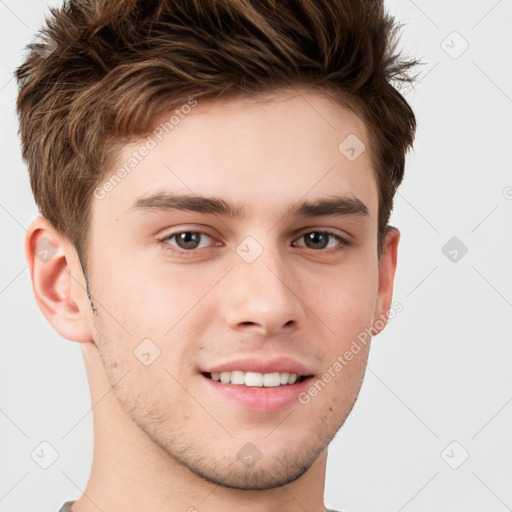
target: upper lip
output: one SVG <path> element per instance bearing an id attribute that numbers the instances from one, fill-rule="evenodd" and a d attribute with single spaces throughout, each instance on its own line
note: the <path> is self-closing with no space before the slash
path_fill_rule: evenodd
<path id="1" fill-rule="evenodd" d="M 215 372 L 230 372 L 238 370 L 246 372 L 255 372 L 264 374 L 268 373 L 283 372 L 294 373 L 300 376 L 308 376 L 313 373 L 303 364 L 289 357 L 280 357 L 269 359 L 253 357 L 249 358 L 240 358 L 227 361 L 203 368 L 202 372 L 208 373 Z"/>

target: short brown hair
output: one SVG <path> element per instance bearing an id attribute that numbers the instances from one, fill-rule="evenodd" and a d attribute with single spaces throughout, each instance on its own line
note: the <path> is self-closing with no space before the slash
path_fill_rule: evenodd
<path id="1" fill-rule="evenodd" d="M 93 192 L 109 171 L 119 147 L 150 132 L 155 118 L 185 103 L 190 98 L 215 99 L 237 95 L 254 95 L 268 90 L 299 85 L 323 90 L 361 116 L 370 134 L 372 160 L 379 189 L 378 249 L 381 253 L 396 190 L 403 177 L 406 151 L 412 146 L 416 124 L 414 113 L 404 98 L 393 85 L 413 81 L 407 72 L 417 61 L 404 59 L 396 51 L 398 25 L 377 0 L 67 0 L 60 9 L 50 8 L 51 15 L 38 35 L 47 45 L 27 45 L 32 50 L 15 74 L 20 88 L 17 102 L 23 158 L 28 165 L 32 190 L 41 215 L 73 243 L 83 263 L 86 259 L 87 237 Z"/>

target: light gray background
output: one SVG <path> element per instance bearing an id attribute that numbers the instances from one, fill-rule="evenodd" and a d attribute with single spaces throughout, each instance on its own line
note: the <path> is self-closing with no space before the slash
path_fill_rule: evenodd
<path id="1" fill-rule="evenodd" d="M 402 230 L 395 295 L 405 308 L 373 342 L 366 378 L 355 409 L 331 445 L 326 485 L 326 504 L 347 511 L 465 511 L 501 512 L 512 509 L 512 346 L 510 342 L 512 299 L 512 239 L 510 225 L 512 205 L 512 2 L 508 0 L 456 1 L 387 1 L 389 11 L 405 24 L 402 40 L 405 51 L 424 60 L 419 84 L 405 95 L 416 112 L 419 125 L 414 153 L 409 156 L 405 181 L 397 195 L 392 223 Z M 0 222 L 1 226 L 0 275 L 0 381 L 0 512 L 30 511 L 56 512 L 65 500 L 78 498 L 87 481 L 92 461 L 92 414 L 85 371 L 78 345 L 58 337 L 36 306 L 22 250 L 25 227 L 36 214 L 25 166 L 21 161 L 14 107 L 17 90 L 11 71 L 21 62 L 24 45 L 30 42 L 47 9 L 41 0 L 0 0 L 1 40 L 0 54 L 1 152 Z M 30 453 L 45 440 L 58 450 L 59 458 L 45 471 L 34 462 Z M 455 236 L 469 249 L 453 263 L 441 250 Z M 450 467 L 458 464 L 467 451 L 469 457 L 457 470 Z"/>

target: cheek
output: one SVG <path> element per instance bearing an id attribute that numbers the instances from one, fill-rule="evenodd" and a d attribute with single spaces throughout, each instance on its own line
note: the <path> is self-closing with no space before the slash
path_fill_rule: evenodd
<path id="1" fill-rule="evenodd" d="M 359 264 L 340 267 L 322 276 L 318 275 L 316 279 L 306 278 L 303 282 L 304 286 L 317 292 L 305 295 L 308 305 L 326 327 L 332 341 L 335 346 L 349 342 L 366 328 L 372 325 L 378 289 L 378 273 L 375 265 L 361 261 Z"/>
<path id="2" fill-rule="evenodd" d="M 331 357 L 326 359 L 326 363 L 323 371 L 307 390 L 299 395 L 299 401 L 305 409 L 309 417 L 319 417 L 318 423 L 324 426 L 322 430 L 328 434 L 324 441 L 330 442 L 332 436 L 342 426 L 353 407 L 360 391 L 367 362 L 369 345 L 360 344 L 358 350 L 349 350 L 348 346 L 343 349 L 333 353 Z M 350 361 L 347 357 L 347 352 L 351 352 Z"/>
<path id="3" fill-rule="evenodd" d="M 97 312 L 94 321 L 96 339 L 109 364 L 119 366 L 117 377 L 121 377 L 121 370 L 131 369 L 131 374 L 142 382 L 157 382 L 160 375 L 164 374 L 165 387 L 172 386 L 173 382 L 164 369 L 186 373 L 191 368 L 185 368 L 182 363 L 177 369 L 177 362 L 191 359 L 190 355 L 197 352 L 204 329 L 204 324 L 212 320 L 212 310 L 207 308 L 215 294 L 207 294 L 218 279 L 214 276 L 198 275 L 185 268 L 172 272 L 169 266 L 164 272 L 133 265 L 117 265 L 108 275 L 108 279 L 97 279 L 93 283 Z M 201 300 L 207 295 L 210 300 Z M 96 278 L 101 274 L 96 271 Z"/>
<path id="4" fill-rule="evenodd" d="M 173 270 L 170 265 L 160 264 L 159 268 L 148 268 L 147 262 L 140 264 L 126 260 L 115 265 L 111 263 L 98 261 L 96 265 L 93 296 L 105 307 L 103 313 L 109 315 L 114 323 L 119 323 L 134 336 L 148 336 L 152 333 L 160 338 L 195 309 L 201 299 L 218 280 L 217 275 L 198 274 L 195 269 L 182 267 Z"/>

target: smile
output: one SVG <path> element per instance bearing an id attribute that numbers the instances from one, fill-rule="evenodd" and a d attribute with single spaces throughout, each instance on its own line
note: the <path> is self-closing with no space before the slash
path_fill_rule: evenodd
<path id="1" fill-rule="evenodd" d="M 205 376 L 215 381 L 225 384 L 230 384 L 251 387 L 277 387 L 291 385 L 304 380 L 308 376 L 300 376 L 296 373 L 282 372 L 263 373 L 248 371 L 246 372 L 239 370 L 234 371 L 212 372 L 204 373 Z"/>

